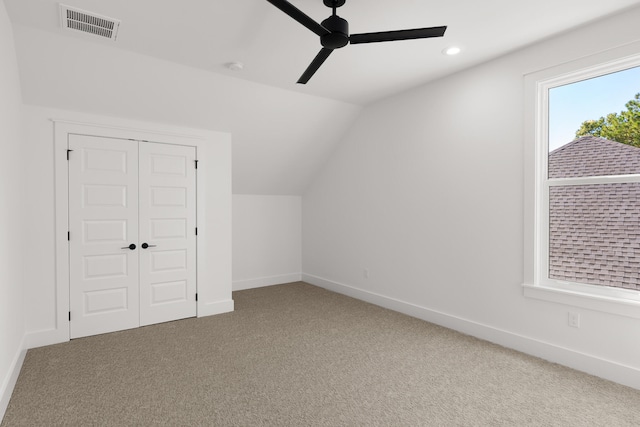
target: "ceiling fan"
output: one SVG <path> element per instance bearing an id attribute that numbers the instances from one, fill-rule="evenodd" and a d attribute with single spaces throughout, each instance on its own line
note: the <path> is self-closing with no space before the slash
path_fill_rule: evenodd
<path id="1" fill-rule="evenodd" d="M 442 37 L 446 30 L 446 26 L 380 32 L 356 34 L 349 34 L 349 26 L 347 21 L 336 14 L 336 9 L 344 5 L 347 0 L 323 0 L 324 4 L 333 10 L 332 15 L 320 24 L 315 21 L 286 0 L 267 0 L 279 9 L 315 33 L 320 37 L 322 48 L 302 75 L 297 83 L 306 84 L 334 50 L 350 44 L 356 44 L 438 37 Z"/>

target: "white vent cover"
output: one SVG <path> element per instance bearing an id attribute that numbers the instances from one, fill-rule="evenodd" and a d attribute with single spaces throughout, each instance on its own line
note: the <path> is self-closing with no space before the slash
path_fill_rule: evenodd
<path id="1" fill-rule="evenodd" d="M 80 31 L 102 37 L 114 40 L 116 39 L 120 21 L 115 19 L 89 12 L 62 4 L 60 4 L 60 14 L 62 27 L 67 29 Z"/>

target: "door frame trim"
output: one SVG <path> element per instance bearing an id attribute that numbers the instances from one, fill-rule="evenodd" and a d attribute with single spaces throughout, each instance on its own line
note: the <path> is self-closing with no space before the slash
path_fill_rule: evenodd
<path id="1" fill-rule="evenodd" d="M 197 202 L 196 217 L 198 232 L 196 260 L 197 266 L 197 284 L 208 283 L 214 278 L 212 285 L 218 287 L 214 293 L 208 286 L 197 286 L 199 296 L 196 309 L 198 317 L 232 311 L 234 305 L 231 296 L 231 240 L 230 135 L 221 133 L 205 131 L 199 134 L 190 134 L 161 130 L 139 129 L 52 119 L 54 126 L 55 261 L 56 270 L 55 285 L 55 296 L 56 304 L 54 329 L 32 342 L 33 346 L 44 345 L 68 341 L 70 337 L 68 320 L 70 280 L 68 243 L 67 237 L 69 212 L 68 207 L 69 198 L 68 191 L 69 184 L 67 152 L 69 134 L 79 134 L 139 141 L 146 141 L 196 147 L 196 156 L 199 161 L 196 182 L 196 198 Z M 207 210 L 207 191 L 212 192 L 228 201 L 228 211 L 210 212 L 221 218 L 219 224 L 206 226 Z M 228 169 L 217 173 L 214 168 L 202 167 L 207 163 L 214 163 L 212 158 L 217 152 L 211 148 L 216 142 L 225 142 L 218 151 L 228 152 Z M 208 256 L 205 233 L 216 233 L 222 240 L 222 245 L 228 246 L 228 251 L 222 246 L 210 248 Z M 217 255 L 222 255 L 221 264 L 213 271 L 204 260 Z M 223 176 L 218 173 L 227 174 L 227 182 L 207 183 L 207 169 L 211 170 L 209 181 Z"/>

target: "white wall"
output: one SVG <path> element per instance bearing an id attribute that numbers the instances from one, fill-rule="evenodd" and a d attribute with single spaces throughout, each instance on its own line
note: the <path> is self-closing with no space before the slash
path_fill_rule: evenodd
<path id="1" fill-rule="evenodd" d="M 292 196 L 233 195 L 233 290 L 239 290 L 290 282 L 299 281 L 301 277 L 301 196 Z"/>
<path id="2" fill-rule="evenodd" d="M 333 289 L 598 375 L 640 388 L 640 321 L 636 319 L 523 298 L 523 193 L 524 113 L 523 74 L 640 39 L 637 29 L 640 8 L 593 24 L 378 103 L 364 110 L 345 140 L 303 197 L 303 280 Z M 567 327 L 567 310 L 582 314 L 581 329 Z"/>
<path id="3" fill-rule="evenodd" d="M 24 211 L 23 198 L 24 155 L 20 122 L 22 105 L 20 91 L 20 83 L 11 27 L 4 4 L 0 2 L 0 82 L 0 309 L 0 421 L 4 414 L 24 355 L 22 351 L 22 342 L 25 331 L 23 309 L 23 275 L 22 270 L 24 239 L 23 215 Z"/>
<path id="4" fill-rule="evenodd" d="M 178 127 L 167 124 L 144 122 L 56 109 L 24 106 L 24 124 L 25 146 L 29 153 L 29 161 L 22 165 L 26 174 L 24 193 L 28 195 L 25 199 L 27 206 L 24 219 L 29 225 L 20 238 L 28 242 L 38 242 L 30 246 L 28 261 L 30 268 L 25 269 L 25 292 L 29 297 L 25 304 L 25 311 L 27 335 L 25 343 L 28 348 L 68 340 L 68 326 L 60 302 L 65 296 L 56 285 L 55 208 L 54 179 L 55 169 L 54 158 L 64 156 L 64 149 L 54 153 L 54 125 L 52 119 L 121 128 L 145 130 L 159 134 L 186 135 L 206 139 L 198 147 L 199 202 L 198 206 L 199 226 L 198 246 L 200 263 L 201 252 L 205 254 L 207 262 L 202 264 L 198 273 L 198 316 L 233 310 L 232 292 L 231 179 L 231 140 L 228 134 Z"/>
<path id="5" fill-rule="evenodd" d="M 164 123 L 231 133 L 233 137 L 233 192 L 241 194 L 300 195 L 312 177 L 326 160 L 343 134 L 360 111 L 361 107 L 346 103 L 267 86 L 166 61 L 119 49 L 117 42 L 99 40 L 87 35 L 67 35 L 37 30 L 19 25 L 13 25 L 22 82 L 23 100 L 25 104 Z"/>

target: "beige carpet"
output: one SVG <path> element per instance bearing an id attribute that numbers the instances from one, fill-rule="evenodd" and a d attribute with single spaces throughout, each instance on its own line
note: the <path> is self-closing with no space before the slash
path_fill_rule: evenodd
<path id="1" fill-rule="evenodd" d="M 635 390 L 512 351 L 412 318 L 302 283 L 296 283 L 234 293 L 236 312 L 200 319 L 190 319 L 76 340 L 28 352 L 2 426 L 101 425 L 256 426 L 523 426 L 640 426 L 640 391 Z"/>

